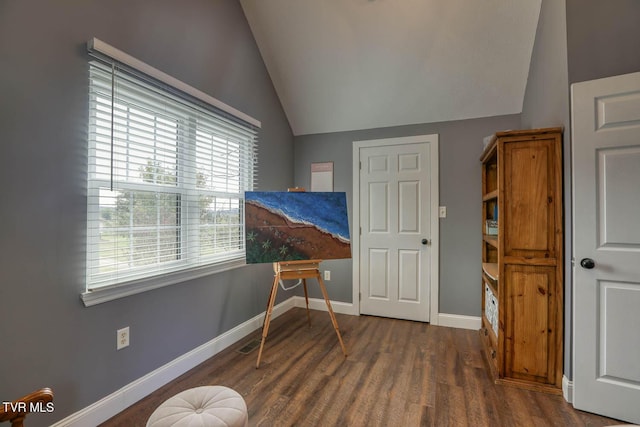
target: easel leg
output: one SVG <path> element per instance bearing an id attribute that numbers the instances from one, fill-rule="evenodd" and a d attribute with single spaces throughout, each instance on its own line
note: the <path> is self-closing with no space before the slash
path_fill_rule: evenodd
<path id="1" fill-rule="evenodd" d="M 308 296 L 306 279 L 302 279 L 303 281 L 303 285 L 305 297 L 306 307 L 308 322 L 310 328 L 311 325 L 310 314 L 309 307 L 309 303 Z"/>
<path id="2" fill-rule="evenodd" d="M 276 274 L 274 277 L 274 282 L 270 294 L 267 309 L 265 314 L 265 318 L 263 323 L 262 338 L 257 361 L 256 365 L 256 369 L 259 368 L 262 353 L 264 344 L 267 336 L 272 313 L 273 308 L 275 301 L 277 293 L 278 284 L 279 280 L 279 276 Z"/>
<path id="3" fill-rule="evenodd" d="M 332 322 L 340 343 L 343 353 L 346 358 L 348 355 L 339 330 L 338 324 L 331 306 L 329 298 L 323 280 L 319 271 L 318 270 L 317 279 L 319 284 L 329 312 Z"/>

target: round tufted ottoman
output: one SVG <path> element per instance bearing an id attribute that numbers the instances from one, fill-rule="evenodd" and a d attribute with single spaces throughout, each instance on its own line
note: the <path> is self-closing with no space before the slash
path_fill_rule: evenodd
<path id="1" fill-rule="evenodd" d="M 161 404 L 152 414 L 147 423 L 147 427 L 166 427 L 170 426 L 181 427 L 248 427 L 248 416 L 245 402 L 241 395 L 229 388 L 221 386 L 202 386 L 186 390 L 170 398 Z"/>

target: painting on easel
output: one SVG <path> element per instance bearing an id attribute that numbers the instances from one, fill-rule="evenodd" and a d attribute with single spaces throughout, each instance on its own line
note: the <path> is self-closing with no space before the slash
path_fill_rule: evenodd
<path id="1" fill-rule="evenodd" d="M 245 192 L 245 211 L 246 263 L 260 263 L 298 260 L 351 258 L 350 240 L 346 196 L 345 192 Z"/>

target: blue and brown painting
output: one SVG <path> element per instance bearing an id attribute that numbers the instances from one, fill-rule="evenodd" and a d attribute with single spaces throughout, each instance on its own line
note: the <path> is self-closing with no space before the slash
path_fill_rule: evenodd
<path id="1" fill-rule="evenodd" d="M 345 192 L 245 192 L 246 263 L 263 263 L 295 260 L 351 258 L 350 242 L 346 196 Z"/>

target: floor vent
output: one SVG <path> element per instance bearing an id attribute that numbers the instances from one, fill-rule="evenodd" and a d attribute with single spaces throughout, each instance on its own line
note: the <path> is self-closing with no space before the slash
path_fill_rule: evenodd
<path id="1" fill-rule="evenodd" d="M 240 353 L 244 354 L 248 354 L 255 349 L 260 346 L 261 340 L 262 339 L 254 339 L 248 343 L 238 350 L 236 350 Z"/>

